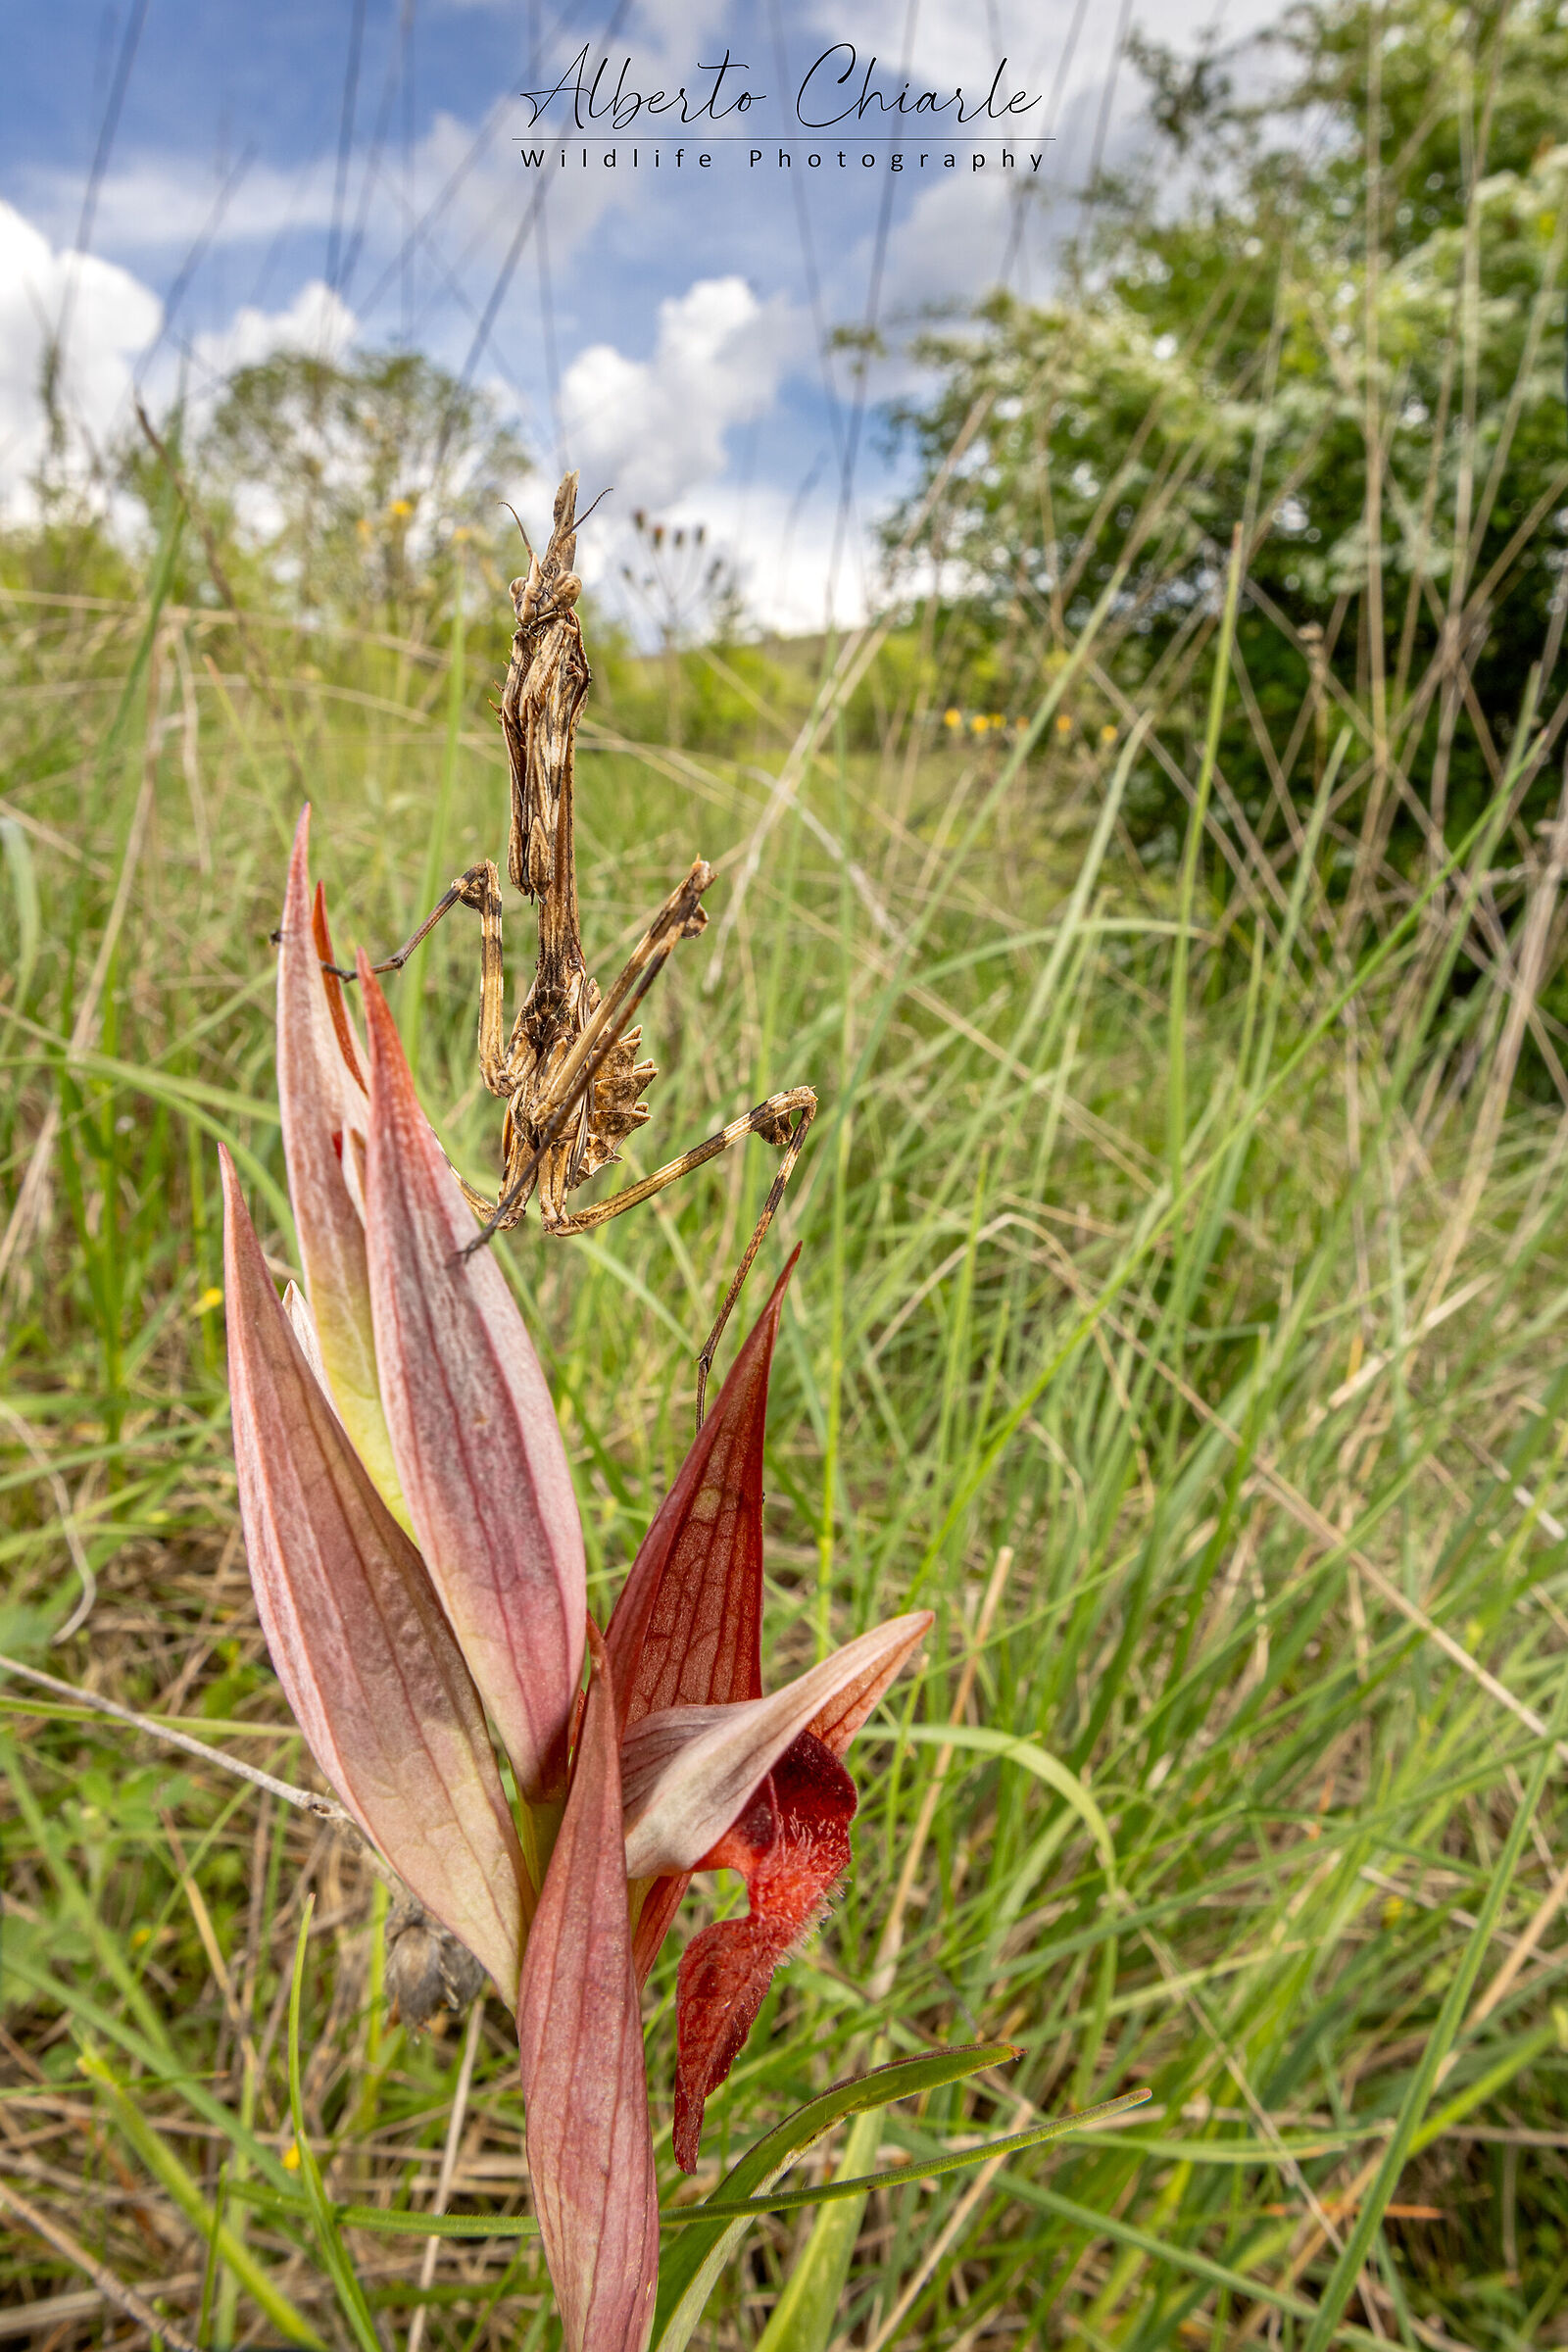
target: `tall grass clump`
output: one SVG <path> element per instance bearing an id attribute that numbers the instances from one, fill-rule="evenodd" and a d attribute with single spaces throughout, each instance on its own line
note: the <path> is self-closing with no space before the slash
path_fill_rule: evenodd
<path id="1" fill-rule="evenodd" d="M 712 2297 L 704 2341 L 781 2352 L 906 2345 L 1533 2344 L 1563 2340 L 1568 1709 L 1568 1089 L 1553 1000 L 1568 861 L 1560 570 L 1483 692 L 1509 583 L 1555 550 L 1548 508 L 1487 552 L 1477 486 L 1512 504 L 1505 424 L 1534 401 L 1541 338 L 1481 397 L 1489 285 L 1488 46 L 1478 39 L 1462 128 L 1460 218 L 1430 333 L 1469 460 L 1438 436 L 1421 531 L 1406 533 L 1386 458 L 1408 388 L 1354 302 L 1323 318 L 1360 451 L 1361 565 L 1340 548 L 1327 626 L 1273 595 L 1283 494 L 1262 487 L 1290 404 L 1278 370 L 1243 415 L 1253 449 L 1170 430 L 1156 382 L 1128 437 L 1166 456 L 1083 514 L 996 621 L 962 578 L 826 648 L 680 657 L 724 704 L 711 738 L 645 739 L 664 669 L 591 704 L 578 754 L 583 934 L 605 974 L 698 848 L 719 867 L 712 929 L 672 963 L 646 1012 L 660 1077 L 637 1173 L 779 1087 L 812 1081 L 823 1107 L 773 1243 L 804 1243 L 773 1377 L 768 1649 L 780 1675 L 897 1605 L 937 1610 L 925 1670 L 865 1732 L 856 1875 L 823 1933 L 789 1968 L 713 2115 L 704 2194 L 756 2130 L 866 2059 L 987 2034 L 1020 2045 L 1015 2066 L 858 2123 L 797 2184 L 929 2155 L 1136 2086 L 1153 2093 L 1140 2117 L 1025 2156 L 764 2220 Z M 446 877 L 505 840 L 505 759 L 486 702 L 506 642 L 481 540 L 453 562 L 434 620 L 301 612 L 260 563 L 227 603 L 207 562 L 226 526 L 197 466 L 153 482 L 140 582 L 47 578 L 35 542 L 4 550 L 3 849 L 3 1653 L 297 1781 L 308 1769 L 257 1632 L 238 1530 L 223 1370 L 216 1145 L 233 1150 L 280 1277 L 294 1263 L 272 1087 L 271 949 L 288 831 L 308 789 L 340 943 L 403 938 Z M 336 1830 L 103 1715 L 4 1676 L 0 2321 L 22 2305 L 59 2352 L 161 2315 L 172 2340 L 543 2344 L 554 2325 L 535 2239 L 517 2232 L 432 2239 L 309 2217 L 288 2084 L 293 1945 L 314 1895 L 296 2047 L 303 2132 L 332 2206 L 527 2216 L 514 2048 L 499 2011 L 416 2040 L 386 2008 L 387 1892 Z M 685 1449 L 698 1344 L 770 1173 L 749 1151 L 581 1244 L 551 1244 L 531 1219 L 503 1250 L 559 1398 L 602 1600 Z M 498 1136 L 473 1061 L 478 942 L 453 918 L 398 983 L 422 1094 L 455 1160 L 488 1178 Z M 1001 398 L 1048 493 L 1081 461 L 1054 372 L 1082 362 L 1070 336 L 968 400 L 906 527 L 909 546 L 956 539 Z M 1274 313 L 1310 331 L 1296 252 L 1274 250 Z M 1366 69 L 1393 12 L 1364 17 L 1351 98 L 1375 122 Z M 1538 282 L 1561 315 L 1561 243 L 1552 214 Z M 532 963 L 527 909 L 508 905 L 513 973 Z"/>

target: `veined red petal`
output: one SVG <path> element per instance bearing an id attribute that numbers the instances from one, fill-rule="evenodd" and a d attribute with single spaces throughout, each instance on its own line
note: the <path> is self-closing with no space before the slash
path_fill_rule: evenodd
<path id="1" fill-rule="evenodd" d="M 933 1621 L 931 1611 L 915 1611 L 874 1627 L 789 1684 L 763 1697 L 724 1706 L 667 1708 L 643 1718 L 623 1735 L 621 1759 L 628 1869 L 633 1879 L 695 1869 L 743 1810 L 766 1774 L 790 1746 L 824 1716 L 834 1720 L 841 1709 L 841 1693 L 884 1690 L 917 1647 Z"/>
<path id="2" fill-rule="evenodd" d="M 776 1968 L 820 1917 L 851 1856 L 850 1827 L 858 1802 L 853 1780 L 822 1742 L 807 1732 L 790 1747 L 745 1811 L 701 1866 L 740 1870 L 746 1877 L 751 1908 L 745 1918 L 714 1923 L 696 1936 L 681 1958 L 677 1994 L 678 2047 L 672 2142 L 678 2165 L 689 2174 L 697 2165 L 705 2101 L 726 2077 L 754 2023 Z"/>
<path id="3" fill-rule="evenodd" d="M 370 1096 L 366 1228 L 377 1361 L 397 1469 L 425 1563 L 528 1802 L 558 1796 L 564 1786 L 569 1716 L 581 1677 L 586 1616 L 585 1559 L 580 1519 L 555 1407 L 517 1306 L 492 1250 L 463 1253 L 475 1237 L 473 1218 L 420 1107 L 389 1008 L 362 952 L 359 969 L 368 1029 Z"/>
<path id="4" fill-rule="evenodd" d="M 719 1704 L 760 1696 L 763 1438 L 769 1372 L 786 1289 L 800 1251 L 795 1250 L 740 1353 L 650 1529 L 612 1612 L 606 1636 L 623 1728 L 660 1709 L 686 1704 Z M 645 1891 L 634 1939 L 639 1981 L 645 1983 L 689 1883 L 689 1872 L 660 1877 Z"/>
<path id="5" fill-rule="evenodd" d="M 908 1651 L 899 1654 L 869 1655 L 853 1678 L 840 1679 L 833 1693 L 808 1725 L 808 1730 L 841 1761 L 858 1733 L 902 1669 Z M 927 1631 L 935 1616 L 931 1611 L 914 1612 L 924 1620 Z"/>
<path id="6" fill-rule="evenodd" d="M 368 1092 L 361 1065 L 357 1043 L 347 1009 L 342 982 L 333 966 L 336 962 L 327 917 L 324 886 L 318 881 L 312 911 L 313 935 L 321 966 L 321 978 L 336 1040 L 346 1070 L 362 1096 Z"/>
<path id="7" fill-rule="evenodd" d="M 646 1536 L 613 1609 L 606 1635 L 623 1728 L 652 1711 L 683 1704 L 722 1703 L 760 1696 L 763 1438 L 769 1372 L 785 1294 L 800 1250 L 789 1260 Z"/>
<path id="8" fill-rule="evenodd" d="M 568 2352 L 643 2352 L 651 2332 L 658 2265 L 658 2207 L 638 1989 L 632 1966 L 614 1707 L 604 1643 L 591 1630 L 594 1668 L 566 1805 L 527 1944 L 518 2008 L 519 2052 L 526 2108 L 526 2143 L 534 2201 Z"/>
<path id="9" fill-rule="evenodd" d="M 509 2003 L 515 1998 L 525 1914 L 532 1896 L 476 1691 L 416 1548 L 391 1516 L 309 1364 L 270 1281 L 228 1153 L 224 1150 L 225 1279 L 233 1423 L 241 1510 L 258 1611 L 278 1678 L 317 1762 L 352 1815 L 426 1908 L 475 1953 Z"/>
<path id="10" fill-rule="evenodd" d="M 289 1187 L 311 1312 L 329 1388 L 341 1420 L 381 1494 L 406 1528 L 410 1524 L 398 1481 L 379 1391 L 363 1218 L 356 1201 L 350 1129 L 365 1122 L 364 1100 L 338 1039 L 317 946 L 308 864 L 309 808 L 301 814 L 294 841 L 281 924 L 277 986 L 277 1084 Z"/>

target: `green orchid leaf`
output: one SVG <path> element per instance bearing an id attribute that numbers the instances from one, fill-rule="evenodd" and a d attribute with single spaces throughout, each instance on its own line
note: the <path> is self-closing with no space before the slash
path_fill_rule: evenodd
<path id="1" fill-rule="evenodd" d="M 680 2227 L 680 2236 L 662 2259 L 653 2343 L 655 2352 L 684 2352 L 718 2276 L 758 2212 L 769 2209 L 762 2200 L 785 2171 L 822 2135 L 843 2120 L 958 2081 L 990 2066 L 1009 2063 L 1020 2054 L 1015 2045 L 1001 2041 L 956 2047 L 892 2062 L 864 2076 L 835 2085 L 794 2113 L 741 2156 L 710 2201 L 663 2214 L 662 2220 Z"/>
<path id="2" fill-rule="evenodd" d="M 711 2200 L 694 2211 L 716 2218 L 751 2218 L 771 2212 L 835 2202 L 879 2189 L 930 2179 L 1037 2146 L 1099 2121 L 1125 2114 L 1147 2103 L 1152 2094 L 1143 2089 L 959 2151 L 919 2158 L 881 2171 L 807 2188 L 760 2195 L 744 2201 Z"/>

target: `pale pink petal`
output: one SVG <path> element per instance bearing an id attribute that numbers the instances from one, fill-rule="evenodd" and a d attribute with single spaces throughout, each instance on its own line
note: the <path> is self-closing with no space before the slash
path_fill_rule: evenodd
<path id="1" fill-rule="evenodd" d="M 475 1238 L 474 1220 L 418 1103 L 390 1011 L 362 953 L 359 968 L 368 1028 L 370 1101 L 367 1235 L 378 1367 L 398 1474 L 427 1567 L 529 1803 L 558 1796 L 564 1784 L 568 1722 L 581 1676 L 586 1615 L 585 1562 L 580 1519 L 555 1409 L 517 1305 L 492 1250 L 463 1254 Z"/>
<path id="2" fill-rule="evenodd" d="M 320 1350 L 319 1340 L 304 1295 L 291 1279 L 286 1283 L 282 1298 L 282 1303 L 291 1328 L 314 1376 L 330 1403 L 331 1392 Z"/>
<path id="3" fill-rule="evenodd" d="M 364 1122 L 364 1104 L 340 1047 L 318 953 L 308 867 L 309 808 L 301 814 L 294 842 L 281 925 L 277 990 L 277 1082 L 288 1181 L 308 1297 L 329 1389 L 342 1422 L 384 1499 L 407 1528 L 411 1523 L 401 1494 L 379 1391 L 363 1219 L 353 1194 L 351 1127 Z"/>
<path id="4" fill-rule="evenodd" d="M 528 1939 L 517 2010 L 530 2182 L 568 2352 L 643 2352 L 652 2328 L 658 2265 L 659 2219 L 638 1990 L 632 1966 L 614 1711 L 603 1642 L 593 1632 L 594 1669 L 565 1810 Z"/>
<path id="5" fill-rule="evenodd" d="M 313 1373 L 272 1286 L 228 1155 L 222 1152 L 229 1369 L 241 1512 L 258 1611 L 280 1683 L 318 1764 L 366 1834 L 428 1910 L 478 1957 L 509 2003 L 514 1998 L 530 1889 L 475 1689 L 416 1549 L 386 1508 Z"/>
<path id="6" fill-rule="evenodd" d="M 934 1619 L 930 1611 L 914 1611 L 868 1631 L 792 1683 L 762 1698 L 720 1707 L 673 1707 L 646 1716 L 624 1735 L 621 1763 L 628 1872 L 633 1879 L 693 1870 L 736 1820 L 767 1773 L 801 1734 L 836 1711 L 841 1692 L 862 1690 L 873 1681 L 884 1690 L 921 1642 Z"/>

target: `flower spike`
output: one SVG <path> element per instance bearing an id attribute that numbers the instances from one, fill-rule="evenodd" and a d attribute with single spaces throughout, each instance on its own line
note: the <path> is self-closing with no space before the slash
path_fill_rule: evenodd
<path id="1" fill-rule="evenodd" d="M 695 1871 L 738 1871 L 749 1909 L 697 1935 L 678 1968 L 674 2150 L 682 2169 L 696 2167 L 706 2103 L 733 2067 L 780 1964 L 821 1917 L 849 1864 L 858 1792 L 843 1760 L 853 1739 L 933 1623 L 922 1609 L 867 1629 L 782 1688 L 764 1692 L 761 1668 L 763 1464 L 767 1388 L 792 1255 L 637 1554 L 604 1637 L 587 1615 L 583 1531 L 555 1407 L 501 1262 L 472 1249 L 471 1202 L 423 1115 L 386 1000 L 363 952 L 357 960 L 364 1042 L 335 966 L 323 894 L 309 881 L 307 808 L 295 837 L 279 942 L 277 1085 L 305 1286 L 278 1300 L 227 1153 L 222 1153 L 231 1397 L 241 1511 L 260 1619 L 282 1685 L 321 1771 L 422 1905 L 515 2000 L 532 2195 L 568 2352 L 647 2352 L 655 2322 L 660 2226 L 639 1993 Z"/>
<path id="2" fill-rule="evenodd" d="M 230 1383 L 242 1520 L 258 1610 L 278 1678 L 317 1762 L 354 1818 L 428 1910 L 476 1954 L 509 2004 L 515 1996 L 529 1886 L 474 1686 L 416 1549 L 390 1514 L 315 1375 L 275 1294 L 229 1157 L 224 1149 L 225 1260 Z"/>
<path id="3" fill-rule="evenodd" d="M 389 1008 L 362 951 L 358 964 L 368 1039 L 369 1103 L 366 1227 L 377 1362 L 398 1475 L 429 1573 L 529 1803 L 557 1801 L 564 1791 L 569 1719 L 581 1677 L 586 1618 L 585 1559 L 580 1518 L 555 1408 L 515 1300 L 493 1253 L 462 1254 L 474 1234 L 472 1216 L 419 1104 Z"/>
<path id="4" fill-rule="evenodd" d="M 659 2219 L 638 1990 L 632 1961 L 614 1708 L 605 1646 L 590 1628 L 593 1670 L 566 1805 L 527 1944 L 518 2008 L 519 2050 L 526 2110 L 526 2142 L 533 2195 L 568 2352 L 644 2352 L 652 2327 L 658 2265 Z"/>

